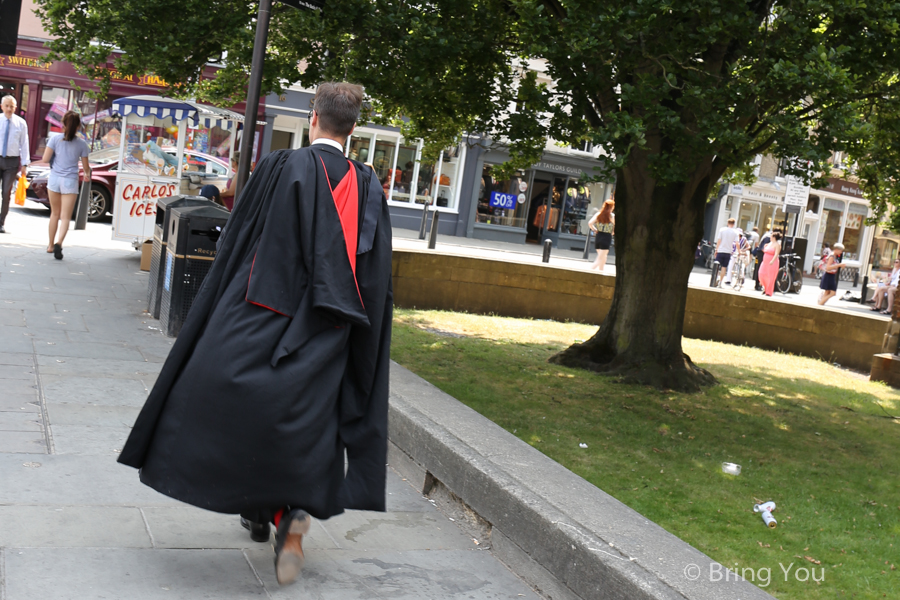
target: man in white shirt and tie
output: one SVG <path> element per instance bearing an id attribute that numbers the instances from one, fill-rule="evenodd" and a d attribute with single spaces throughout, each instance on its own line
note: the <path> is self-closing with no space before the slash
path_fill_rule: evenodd
<path id="1" fill-rule="evenodd" d="M 0 207 L 0 233 L 5 233 L 5 221 L 8 213 L 12 186 L 20 174 L 25 175 L 26 167 L 30 162 L 30 148 L 28 136 L 27 124 L 22 118 L 15 114 L 17 103 L 13 96 L 7 95 L 0 100 L 0 107 L 2 111 L 0 118 L 0 198 L 2 198 L 2 207 Z"/>

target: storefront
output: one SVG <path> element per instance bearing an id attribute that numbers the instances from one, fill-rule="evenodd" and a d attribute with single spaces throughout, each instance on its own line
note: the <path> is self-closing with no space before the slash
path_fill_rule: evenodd
<path id="1" fill-rule="evenodd" d="M 830 178 L 825 188 L 811 191 L 803 232 L 814 249 L 817 258 L 826 244 L 830 247 L 839 242 L 844 245 L 844 263 L 851 263 L 851 269 L 841 269 L 850 273 L 843 278 L 852 277 L 854 271 L 866 266 L 874 237 L 874 228 L 864 223 L 869 214 L 869 207 L 858 184 L 842 179 Z M 804 268 L 808 272 L 812 269 L 813 261 L 808 256 Z"/>
<path id="2" fill-rule="evenodd" d="M 469 236 L 480 239 L 539 244 L 550 238 L 556 247 L 583 251 L 588 231 L 588 221 L 612 195 L 613 187 L 611 183 L 586 181 L 597 166 L 597 161 L 589 155 L 579 156 L 546 152 L 542 160 L 528 169 L 516 172 L 512 177 L 499 180 L 495 175 L 496 168 L 509 158 L 504 152 L 489 151 L 478 157 L 474 166 L 480 178 L 475 182 L 473 210 L 470 220 Z"/>
<path id="3" fill-rule="evenodd" d="M 32 160 L 40 160 L 50 135 L 62 131 L 61 117 L 69 110 L 77 110 L 82 116 L 85 138 L 94 151 L 109 148 L 118 148 L 120 132 L 118 120 L 110 111 L 113 101 L 122 97 L 148 94 L 157 96 L 165 89 L 165 82 L 154 76 L 127 76 L 116 73 L 112 65 L 107 65 L 112 74 L 112 84 L 108 97 L 101 101 L 90 98 L 88 92 L 97 90 L 92 80 L 78 74 L 69 63 L 49 61 L 45 58 L 49 52 L 40 40 L 19 38 L 15 56 L 0 55 L 0 95 L 12 94 L 17 100 L 17 112 L 28 124 Z M 206 75 L 213 77 L 217 69 L 208 65 Z M 242 115 L 244 104 L 233 108 Z M 264 113 L 264 105 L 259 112 Z"/>
<path id="4" fill-rule="evenodd" d="M 464 201 L 465 207 L 460 206 L 460 191 L 465 185 L 466 164 L 470 161 L 469 145 L 465 143 L 444 150 L 437 161 L 422 161 L 422 140 L 407 140 L 394 128 L 371 125 L 357 127 L 346 143 L 345 154 L 351 159 L 372 165 L 387 197 L 394 228 L 419 230 L 423 206 L 428 204 L 440 212 L 439 231 L 445 235 L 465 235 L 465 227 L 460 225 L 460 214 L 468 215 L 468 203 Z M 274 150 L 302 148 L 309 145 L 309 112 L 312 106 L 313 92 L 298 89 L 290 89 L 279 95 L 271 94 L 266 99 L 266 120 L 268 124 L 264 138 L 270 142 L 263 145 L 262 155 Z"/>
<path id="5" fill-rule="evenodd" d="M 547 237 L 562 248 L 584 249 L 588 220 L 612 193 L 612 184 L 583 181 L 599 164 L 590 152 L 576 154 L 547 152 L 541 162 L 502 181 L 493 176 L 496 167 L 509 159 L 505 152 L 485 149 L 482 140 L 468 137 L 454 147 L 444 149 L 436 161 L 422 160 L 422 140 L 406 140 L 397 129 L 370 125 L 356 128 L 346 144 L 345 153 L 349 158 L 372 165 L 385 191 L 394 228 L 418 230 L 421 224 L 423 207 L 427 204 L 440 211 L 439 230 L 440 234 L 521 243 L 539 243 Z M 309 117 L 314 91 L 295 87 L 277 95 L 268 95 L 266 102 L 266 131 L 262 154 L 279 149 L 300 148 L 309 145 Z"/>
<path id="6" fill-rule="evenodd" d="M 761 234 L 773 228 L 807 240 L 807 251 L 804 258 L 803 270 L 810 274 L 826 243 L 830 247 L 839 242 L 845 246 L 844 262 L 851 266 L 842 270 L 842 278 L 851 279 L 865 263 L 874 237 L 874 227 L 864 225 L 870 210 L 857 184 L 844 180 L 832 178 L 825 189 L 811 189 L 805 211 L 798 215 L 784 213 L 784 195 L 787 183 L 780 177 L 780 181 L 758 181 L 751 186 L 736 185 L 724 186 L 724 194 L 715 201 L 714 221 L 706 223 L 705 234 L 710 241 L 714 240 L 717 232 L 731 217 L 736 220 L 736 226 L 747 232 L 757 226 Z M 883 236 L 882 252 L 889 254 L 894 245 L 887 236 Z"/>

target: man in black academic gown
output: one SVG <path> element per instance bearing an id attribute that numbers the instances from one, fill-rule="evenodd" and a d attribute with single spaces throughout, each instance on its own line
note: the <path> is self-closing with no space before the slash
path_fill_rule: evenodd
<path id="1" fill-rule="evenodd" d="M 383 189 L 370 167 L 346 160 L 342 151 L 359 115 L 363 88 L 344 83 L 322 83 L 318 88 L 310 121 L 310 148 L 277 151 L 262 159 L 242 192 L 220 240 L 217 256 L 118 461 L 140 469 L 140 481 L 168 496 L 213 511 L 241 514 L 256 539 L 268 540 L 268 522 L 276 524 L 276 574 L 280 584 L 294 580 L 303 564 L 302 539 L 313 517 L 325 519 L 349 509 L 384 510 L 389 356 L 392 309 L 391 280 L 391 228 Z"/>

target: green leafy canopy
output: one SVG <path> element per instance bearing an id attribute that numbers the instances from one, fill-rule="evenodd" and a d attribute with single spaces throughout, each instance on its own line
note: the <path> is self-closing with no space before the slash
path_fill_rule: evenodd
<path id="1" fill-rule="evenodd" d="M 401 125 L 406 135 L 425 138 L 430 155 L 468 133 L 482 135 L 508 146 L 514 166 L 526 166 L 538 160 L 548 138 L 574 144 L 589 142 L 604 148 L 607 171 L 630 169 L 655 185 L 674 183 L 711 187 L 725 173 L 742 171 L 755 154 L 766 152 L 798 159 L 788 172 L 805 177 L 826 171 L 825 162 L 834 150 L 847 150 L 856 161 L 870 200 L 879 211 L 897 201 L 900 63 L 900 1 L 844 0 L 743 1 L 739 0 L 434 0 L 427 2 L 384 0 L 344 0 L 329 3 L 321 14 L 274 4 L 263 82 L 265 92 L 280 90 L 296 80 L 309 87 L 325 79 L 344 79 L 364 84 L 372 103 L 368 119 Z M 123 50 L 115 67 L 124 74 L 155 73 L 172 84 L 172 92 L 226 105 L 243 99 L 252 50 L 256 5 L 236 0 L 37 0 L 56 55 L 108 84 L 107 58 L 113 49 Z M 223 64 L 215 80 L 201 80 L 200 74 L 209 59 Z"/>

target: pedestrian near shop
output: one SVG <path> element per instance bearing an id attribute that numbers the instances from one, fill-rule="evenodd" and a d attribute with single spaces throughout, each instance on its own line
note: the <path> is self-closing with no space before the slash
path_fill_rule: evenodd
<path id="1" fill-rule="evenodd" d="M 90 150 L 86 142 L 77 135 L 81 125 L 80 115 L 73 111 L 67 111 L 63 117 L 64 133 L 54 135 L 49 139 L 42 160 L 51 164 L 47 187 L 51 211 L 48 228 L 49 238 L 48 253 L 52 252 L 57 260 L 61 260 L 63 256 L 62 246 L 67 233 L 79 191 L 79 174 L 78 163 L 82 163 L 85 181 L 90 181 L 91 173 L 88 157 Z"/>
<path id="2" fill-rule="evenodd" d="M 715 259 L 720 265 L 719 276 L 717 284 L 722 281 L 724 276 L 724 285 L 730 285 L 731 281 L 732 255 L 732 250 L 739 235 L 734 226 L 736 222 L 734 218 L 728 218 L 726 227 L 721 228 L 718 233 L 716 238 Z"/>
<path id="3" fill-rule="evenodd" d="M 615 204 L 613 199 L 606 200 L 601 208 L 590 220 L 588 224 L 591 231 L 595 232 L 595 248 L 597 252 L 597 256 L 594 262 L 591 266 L 591 269 L 596 269 L 603 272 L 611 245 L 614 232 L 615 222 L 614 210 Z"/>
<path id="4" fill-rule="evenodd" d="M 764 291 L 759 276 L 759 272 L 764 255 L 763 250 L 767 244 L 771 241 L 772 231 L 768 230 L 762 237 L 752 252 L 755 258 L 754 273 L 755 291 Z"/>
<path id="5" fill-rule="evenodd" d="M 836 295 L 838 284 L 838 273 L 841 268 L 845 266 L 842 262 L 844 247 L 842 243 L 837 243 L 832 247 L 832 251 L 828 256 L 823 266 L 823 274 L 820 283 L 820 292 L 818 300 L 818 305 L 823 305 L 832 297 Z"/>
<path id="6" fill-rule="evenodd" d="M 30 162 L 30 148 L 27 124 L 22 118 L 15 114 L 17 103 L 15 97 L 6 94 L 0 101 L 2 112 L 0 116 L 0 233 L 6 233 L 6 220 L 9 210 L 10 197 L 13 184 L 21 175 L 25 175 L 27 166 Z"/>
<path id="7" fill-rule="evenodd" d="M 216 259 L 122 451 L 118 462 L 140 469 L 140 481 L 166 495 L 208 510 L 241 515 L 256 540 L 269 541 L 269 523 L 276 525 L 275 573 L 281 585 L 296 579 L 304 560 L 302 542 L 312 518 L 326 519 L 349 509 L 385 511 L 388 392 L 392 309 L 390 216 L 382 187 L 371 167 L 344 158 L 343 147 L 359 116 L 363 94 L 360 86 L 343 83 L 325 83 L 318 85 L 309 130 L 311 145 L 297 150 L 280 150 L 267 155 L 247 182 L 219 241 Z"/>
<path id="8" fill-rule="evenodd" d="M 779 258 L 781 250 L 781 243 L 782 235 L 778 231 L 771 234 L 770 241 L 765 245 L 759 271 L 759 279 L 763 289 L 763 294 L 770 297 L 773 295 L 779 266 Z"/>

